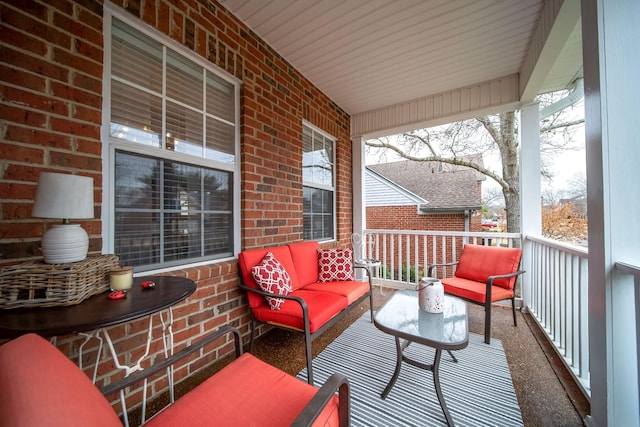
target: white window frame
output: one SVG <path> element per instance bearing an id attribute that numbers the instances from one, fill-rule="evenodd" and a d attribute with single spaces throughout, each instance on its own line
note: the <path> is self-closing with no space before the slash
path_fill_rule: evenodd
<path id="1" fill-rule="evenodd" d="M 102 123 L 101 130 L 103 173 L 102 178 L 102 208 L 101 212 L 102 228 L 102 253 L 114 253 L 115 245 L 114 241 L 115 233 L 114 215 L 115 207 L 114 187 L 115 183 L 115 153 L 117 149 L 133 154 L 137 154 L 226 171 L 232 173 L 233 219 L 233 256 L 195 262 L 187 260 L 185 264 L 163 267 L 152 270 L 145 270 L 143 274 L 152 274 L 228 260 L 235 258 L 240 250 L 241 240 L 240 207 L 241 184 L 240 155 L 240 91 L 241 81 L 150 26 L 106 1 L 104 8 L 103 31 L 104 42 Z M 111 108 L 111 67 L 112 21 L 114 17 L 147 36 L 155 40 L 234 85 L 235 90 L 234 123 L 235 132 L 234 136 L 235 160 L 232 164 L 170 151 L 161 148 L 163 155 L 159 155 L 158 148 L 118 140 L 110 136 Z"/>
<path id="2" fill-rule="evenodd" d="M 322 185 L 317 183 L 305 181 L 303 172 L 303 191 L 304 193 L 304 187 L 316 188 L 315 189 L 330 191 L 332 194 L 332 202 L 333 210 L 332 214 L 333 226 L 333 236 L 318 240 L 324 242 L 336 241 L 337 237 L 337 196 L 336 183 L 337 177 L 336 164 L 337 142 L 337 138 L 318 128 L 304 119 L 302 123 L 303 127 L 303 134 L 305 127 L 310 129 L 313 133 L 317 133 L 321 135 L 332 142 L 333 147 L 332 151 L 333 157 L 331 160 L 332 168 L 332 186 Z M 304 215 L 304 205 L 303 207 L 303 217 Z"/>

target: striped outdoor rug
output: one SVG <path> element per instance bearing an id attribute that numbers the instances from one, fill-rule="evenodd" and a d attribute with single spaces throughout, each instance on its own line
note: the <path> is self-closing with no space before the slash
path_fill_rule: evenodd
<path id="1" fill-rule="evenodd" d="M 399 377 L 386 399 L 382 400 L 380 395 L 393 373 L 395 365 L 395 349 L 394 338 L 378 330 L 370 321 L 368 312 L 354 323 L 313 360 L 315 385 L 321 384 L 334 372 L 345 374 L 350 381 L 352 426 L 434 426 L 447 425 L 434 390 L 432 372 L 403 363 Z M 484 344 L 482 335 L 470 334 L 468 348 L 454 352 L 459 362 L 454 364 L 447 352 L 443 352 L 440 368 L 440 380 L 446 403 L 456 426 L 522 426 L 523 422 L 503 348 L 499 340 L 492 338 L 491 345 Z M 429 363 L 433 363 L 434 349 L 412 343 L 405 352 L 411 358 Z M 297 375 L 306 381 L 306 368 Z"/>

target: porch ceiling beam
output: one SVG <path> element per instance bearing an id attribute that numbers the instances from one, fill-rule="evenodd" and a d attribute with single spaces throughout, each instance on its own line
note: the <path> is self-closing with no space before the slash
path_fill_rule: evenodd
<path id="1" fill-rule="evenodd" d="M 387 136 L 407 131 L 444 124 L 488 114 L 493 114 L 519 108 L 519 79 L 517 74 L 507 76 L 477 84 L 388 106 L 367 112 L 356 114 L 351 117 L 351 137 L 366 136 L 367 138 Z"/>
<path id="2" fill-rule="evenodd" d="M 580 21 L 581 13 L 580 2 L 572 0 L 564 1 L 550 1 L 546 2 L 520 71 L 520 99 L 522 104 L 526 104 L 532 101 L 539 94 L 544 82 L 574 30 Z"/>

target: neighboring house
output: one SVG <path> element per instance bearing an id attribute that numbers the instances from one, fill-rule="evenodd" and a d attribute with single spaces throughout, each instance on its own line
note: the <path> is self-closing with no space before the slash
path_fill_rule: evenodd
<path id="1" fill-rule="evenodd" d="M 437 162 L 419 162 L 406 160 L 395 162 L 368 166 L 365 172 L 366 229 L 436 230 L 441 231 L 481 231 L 481 184 L 484 176 L 469 168 Z"/>

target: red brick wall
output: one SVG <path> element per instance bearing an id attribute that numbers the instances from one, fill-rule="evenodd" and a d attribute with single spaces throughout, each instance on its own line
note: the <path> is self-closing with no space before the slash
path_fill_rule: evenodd
<path id="1" fill-rule="evenodd" d="M 465 231 L 465 218 L 463 213 L 431 214 L 419 215 L 417 212 L 417 207 L 415 206 L 375 206 L 366 208 L 366 229 L 414 230 L 462 231 Z"/>
<path id="2" fill-rule="evenodd" d="M 39 171 L 64 171 L 93 177 L 95 185 L 95 219 L 81 222 L 90 235 L 90 253 L 101 252 L 102 163 L 100 138 L 103 60 L 103 7 L 100 1 L 61 0 L 57 1 L 1 1 L 0 81 L 0 263 L 13 263 L 40 257 L 39 243 L 47 222 L 30 217 Z M 338 244 L 348 243 L 352 228 L 351 157 L 348 115 L 315 87 L 267 45 L 215 1 L 179 0 L 159 0 L 133 1 L 115 0 L 123 9 L 242 80 L 241 99 L 241 205 L 242 249 L 282 244 L 302 239 L 302 151 L 301 136 L 303 119 L 338 139 L 336 156 L 337 190 Z M 236 260 L 176 271 L 172 274 L 191 277 L 199 285 L 196 293 L 174 309 L 174 329 L 177 350 L 225 322 L 238 326 L 246 337 L 249 319 L 245 296 L 237 290 L 238 276 Z M 110 328 L 109 332 L 127 360 L 143 354 L 147 319 Z M 76 358 L 81 341 L 76 336 L 58 337 L 58 345 L 72 358 Z M 108 356 L 99 368 L 99 384 L 105 384 L 122 375 L 115 372 L 113 363 Z M 160 327 L 154 326 L 151 359 L 161 356 Z M 211 356 L 192 361 L 189 369 L 197 369 L 218 355 L 214 352 Z M 91 344 L 85 351 L 86 363 L 95 355 L 98 346 Z M 177 379 L 184 377 L 186 369 L 177 371 Z M 226 346 L 219 349 L 223 354 L 230 349 Z M 159 390 L 165 384 L 159 383 L 154 385 Z"/>

